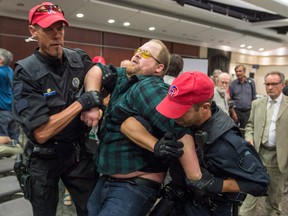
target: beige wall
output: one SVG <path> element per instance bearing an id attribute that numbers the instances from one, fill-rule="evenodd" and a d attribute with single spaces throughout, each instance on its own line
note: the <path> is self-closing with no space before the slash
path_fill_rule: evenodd
<path id="1" fill-rule="evenodd" d="M 249 72 L 254 73 L 254 82 L 255 80 L 257 94 L 264 95 L 266 95 L 265 88 L 263 84 L 264 82 L 264 78 L 267 73 L 273 71 L 279 71 L 283 73 L 285 76 L 287 80 L 288 78 L 288 56 L 274 56 L 268 57 L 256 56 L 252 56 L 236 53 L 232 53 L 231 57 L 231 61 L 229 69 L 229 73 L 231 74 L 232 80 L 236 79 L 234 69 L 236 65 L 241 64 L 245 65 L 246 69 L 246 75 L 249 76 Z M 259 66 L 259 69 L 253 69 L 252 66 L 256 64 L 260 65 Z"/>

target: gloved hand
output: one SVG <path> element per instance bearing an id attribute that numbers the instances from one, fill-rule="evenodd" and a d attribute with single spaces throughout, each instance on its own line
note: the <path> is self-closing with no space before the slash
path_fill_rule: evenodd
<path id="1" fill-rule="evenodd" d="M 223 179 L 215 177 L 213 174 L 209 173 L 206 169 L 202 168 L 201 167 L 202 177 L 200 180 L 190 180 L 186 178 L 186 183 L 189 188 L 193 191 L 194 191 L 197 196 L 201 196 L 207 193 L 221 193 L 223 185 Z"/>
<path id="2" fill-rule="evenodd" d="M 157 141 L 154 147 L 154 154 L 156 157 L 166 159 L 179 158 L 182 156 L 183 152 L 183 143 L 174 139 L 173 138 L 172 133 L 167 132 L 159 141 Z"/>
<path id="3" fill-rule="evenodd" d="M 110 64 L 105 66 L 102 71 L 102 84 L 106 90 L 110 93 L 112 92 L 116 84 L 117 80 L 117 70 L 114 66 Z"/>
<path id="4" fill-rule="evenodd" d="M 97 107 L 103 110 L 105 109 L 105 106 L 103 104 L 103 98 L 100 92 L 96 91 L 88 91 L 90 92 L 85 92 L 85 93 L 81 95 L 77 101 L 82 105 L 83 109 L 83 111 L 87 111 L 94 107 Z"/>

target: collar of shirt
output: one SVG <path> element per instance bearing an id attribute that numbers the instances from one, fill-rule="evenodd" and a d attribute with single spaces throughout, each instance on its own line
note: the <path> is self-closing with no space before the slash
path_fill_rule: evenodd
<path id="1" fill-rule="evenodd" d="M 275 100 L 275 104 L 278 103 L 280 103 L 282 101 L 283 93 L 282 93 L 275 99 L 273 100 Z M 268 97 L 268 104 L 270 104 L 272 100 L 271 97 Z"/>

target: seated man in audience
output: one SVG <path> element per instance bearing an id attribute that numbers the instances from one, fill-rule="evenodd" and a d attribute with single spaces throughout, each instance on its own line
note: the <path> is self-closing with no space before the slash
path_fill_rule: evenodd
<path id="1" fill-rule="evenodd" d="M 11 140 L 10 137 L 6 136 L 0 136 L 0 157 L 8 157 L 12 156 L 16 154 L 20 154 L 23 153 L 23 150 L 21 146 L 14 141 L 16 140 Z"/>

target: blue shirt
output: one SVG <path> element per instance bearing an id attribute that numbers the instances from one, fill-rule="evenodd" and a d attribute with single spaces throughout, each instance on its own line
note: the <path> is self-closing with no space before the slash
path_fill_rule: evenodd
<path id="1" fill-rule="evenodd" d="M 233 81 L 232 82 L 230 85 L 230 95 L 232 101 L 233 99 L 235 106 L 235 108 L 238 109 L 247 110 L 251 109 L 251 107 L 252 101 L 256 99 L 256 90 L 254 81 L 248 78 L 247 78 L 244 83 L 239 82 L 239 80 L 237 79 Z"/>
<path id="2" fill-rule="evenodd" d="M 13 77 L 13 73 L 12 69 L 8 66 L 0 66 L 0 110 L 11 111 L 12 107 L 12 90 L 11 85 Z"/>

